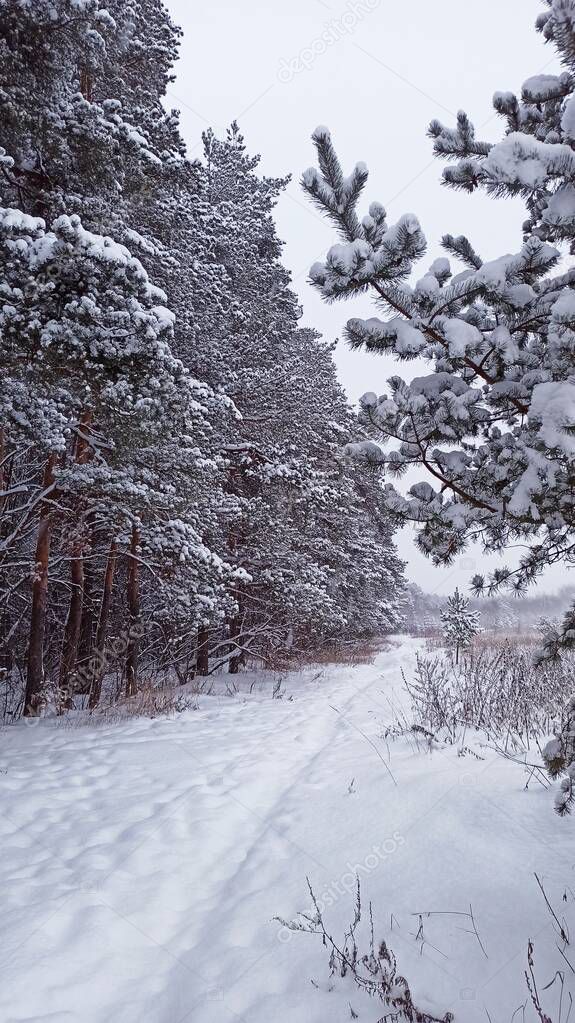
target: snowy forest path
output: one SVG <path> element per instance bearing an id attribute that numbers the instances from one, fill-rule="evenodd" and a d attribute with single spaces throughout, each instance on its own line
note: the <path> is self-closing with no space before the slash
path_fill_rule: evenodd
<path id="1" fill-rule="evenodd" d="M 365 1023 L 377 1023 L 381 1007 L 356 993 L 347 981 L 328 982 L 327 957 L 319 939 L 292 933 L 273 917 L 291 918 L 310 909 L 307 876 L 338 938 L 352 916 L 356 873 L 360 876 L 364 901 L 373 900 L 376 929 L 390 941 L 419 1001 L 472 1023 L 521 995 L 527 936 L 534 937 L 546 981 L 555 948 L 552 921 L 532 875 L 536 869 L 557 906 L 572 872 L 569 828 L 554 816 L 544 789 L 522 794 L 522 771 L 466 738 L 476 752 L 465 756 L 457 746 L 433 751 L 398 732 L 398 708 L 407 703 L 400 671 L 411 672 L 419 641 L 391 640 L 372 664 L 330 666 L 285 677 L 282 699 L 271 699 L 272 679 L 250 693 L 249 676 L 236 696 L 200 696 L 199 709 L 168 718 L 132 719 L 94 727 L 17 726 L 3 731 L 0 773 L 2 854 L 0 872 L 5 901 L 0 969 L 0 1018 L 8 1023 L 240 1023 L 343 1023 L 350 1018 L 349 1001 Z M 417 911 L 466 912 L 471 901 L 488 958 L 461 917 L 432 916 L 424 921 L 424 941 L 417 939 Z"/>

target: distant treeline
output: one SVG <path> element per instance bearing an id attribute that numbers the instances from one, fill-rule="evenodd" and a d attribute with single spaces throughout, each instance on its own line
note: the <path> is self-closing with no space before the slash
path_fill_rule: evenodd
<path id="1" fill-rule="evenodd" d="M 562 587 L 556 594 L 534 592 L 528 596 L 522 595 L 516 596 L 507 592 L 496 596 L 470 600 L 470 606 L 481 613 L 481 628 L 499 631 L 519 632 L 525 630 L 535 630 L 541 621 L 560 621 L 567 607 L 575 600 L 575 585 Z M 409 605 L 406 611 L 406 621 L 407 629 L 410 633 L 423 635 L 437 631 L 441 626 L 440 613 L 446 604 L 449 594 L 426 593 L 416 583 L 410 583 L 409 588 Z"/>

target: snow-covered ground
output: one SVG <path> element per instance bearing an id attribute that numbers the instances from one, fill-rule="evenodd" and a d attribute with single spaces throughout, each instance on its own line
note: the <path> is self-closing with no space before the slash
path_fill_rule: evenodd
<path id="1" fill-rule="evenodd" d="M 507 1023 L 528 995 L 524 977 L 528 938 L 533 939 L 539 992 L 554 1023 L 559 1023 L 559 983 L 543 992 L 557 969 L 566 973 L 561 1021 L 566 1019 L 569 987 L 575 977 L 557 949 L 556 927 L 533 874 L 537 872 L 558 915 L 573 919 L 573 820 L 554 817 L 551 796 L 535 783 L 525 792 L 522 770 L 466 738 L 481 760 L 454 747 L 428 752 L 409 738 L 381 738 L 403 701 L 401 667 L 409 671 L 418 642 L 401 639 L 382 651 L 373 665 L 327 668 L 287 677 L 283 700 L 271 699 L 269 692 L 200 697 L 199 708 L 168 718 L 73 728 L 46 723 L 13 726 L 0 733 L 1 916 L 0 1020 L 7 1023 L 341 1023 L 352 1018 L 349 1003 L 362 1022 L 375 1023 L 385 1014 L 381 1004 L 355 992 L 349 980 L 328 980 L 327 953 L 317 936 L 291 933 L 272 919 L 309 910 L 306 874 L 325 909 L 325 921 L 339 938 L 352 915 L 354 873 L 360 873 L 364 903 L 372 899 L 377 934 L 387 937 L 418 1004 L 455 1013 L 457 1021 Z M 471 904 L 484 952 L 466 916 L 436 915 L 424 918 L 422 943 L 418 913 L 467 913 Z M 525 1019 L 536 1018 L 528 1004 Z"/>

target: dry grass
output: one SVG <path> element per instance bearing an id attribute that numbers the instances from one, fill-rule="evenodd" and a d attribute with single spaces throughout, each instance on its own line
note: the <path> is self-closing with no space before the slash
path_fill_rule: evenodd
<path id="1" fill-rule="evenodd" d="M 106 706 L 101 705 L 93 714 L 59 719 L 64 723 L 76 725 L 85 723 L 106 725 L 121 722 L 127 718 L 171 716 L 184 710 L 197 709 L 197 698 L 201 695 L 210 695 L 217 685 L 226 684 L 228 695 L 234 695 L 242 681 L 242 673 L 237 676 L 215 674 L 207 678 L 197 678 L 184 688 L 176 684 L 165 683 L 159 686 L 150 682 L 143 685 L 134 697 L 121 699 Z M 315 650 L 292 652 L 288 659 L 283 653 L 277 664 L 267 664 L 266 668 L 278 674 L 278 688 L 281 688 L 282 676 L 287 672 L 298 672 L 329 665 L 355 666 L 374 663 L 376 656 L 388 645 L 380 639 L 336 644 L 327 644 Z M 261 661 L 254 661 L 253 668 L 262 668 Z"/>
<path id="2" fill-rule="evenodd" d="M 197 710 L 197 697 L 188 687 L 183 691 L 181 687 L 175 684 L 166 684 L 160 687 L 154 686 L 150 682 L 142 685 L 138 693 L 134 697 L 120 699 L 117 703 L 107 707 L 101 706 L 91 714 L 85 716 L 85 723 L 96 724 L 110 724 L 117 723 L 127 718 L 144 717 L 151 718 L 171 716 L 186 710 Z"/>
<path id="3" fill-rule="evenodd" d="M 473 638 L 470 648 L 472 652 L 502 650 L 509 645 L 516 647 L 529 648 L 534 649 L 542 645 L 541 634 L 533 630 L 521 632 L 514 632 L 494 630 L 485 630 Z M 440 629 L 426 635 L 425 647 L 429 651 L 440 651 L 445 649 L 445 641 Z"/>
<path id="4" fill-rule="evenodd" d="M 330 641 L 320 645 L 288 650 L 283 647 L 266 652 L 265 660 L 247 657 L 247 666 L 252 670 L 266 669 L 275 673 L 299 672 L 318 666 L 338 665 L 355 666 L 373 663 L 378 654 L 390 645 L 382 638 L 371 638 L 362 640 L 344 642 Z"/>
<path id="5" fill-rule="evenodd" d="M 509 644 L 514 647 L 529 648 L 536 648 L 541 647 L 542 641 L 540 633 L 534 630 L 518 632 L 487 630 L 474 637 L 473 649 L 478 650 L 487 649 L 485 650 L 502 649 Z"/>
<path id="6" fill-rule="evenodd" d="M 198 708 L 198 697 L 214 693 L 231 696 L 241 690 L 243 671 L 238 675 L 215 673 L 207 677 L 198 677 L 183 686 L 176 680 L 148 680 L 141 685 L 137 694 L 129 698 L 122 695 L 123 681 L 117 674 L 109 674 L 104 681 L 102 699 L 98 708 L 90 713 L 87 708 L 87 697 L 77 697 L 75 709 L 62 711 L 57 688 L 53 687 L 45 712 L 55 726 L 63 727 L 102 726 L 120 723 L 128 718 L 153 718 L 171 716 L 186 710 Z M 266 658 L 265 664 L 259 659 L 248 660 L 248 667 L 258 672 L 263 668 L 262 676 L 265 686 L 269 688 L 269 674 L 279 677 L 272 695 L 281 699 L 281 687 L 286 673 L 297 673 L 333 665 L 355 666 L 372 664 L 379 653 L 390 646 L 382 638 L 351 642 L 326 643 L 314 649 L 290 651 L 281 650 Z M 21 710 L 10 701 L 5 679 L 3 686 L 4 715 L 0 714 L 0 724 L 7 724 L 18 718 Z M 256 683 L 251 682 L 250 692 Z"/>
<path id="7" fill-rule="evenodd" d="M 290 932 L 317 935 L 329 954 L 328 963 L 331 978 L 346 978 L 354 984 L 356 989 L 381 1003 L 386 1009 L 379 1022 L 402 1020 L 420 1023 L 452 1023 L 454 1016 L 450 1011 L 441 1016 L 432 1015 L 414 1004 L 407 980 L 400 973 L 395 955 L 384 939 L 375 941 L 373 907 L 369 902 L 367 913 L 363 910 L 360 880 L 357 875 L 352 919 L 341 940 L 336 941 L 326 926 L 321 905 L 315 894 L 310 881 L 306 878 L 312 903 L 311 911 L 299 914 L 295 920 L 286 920 L 277 916 L 275 920 Z M 352 1020 L 359 1018 L 348 1002 Z"/>
<path id="8" fill-rule="evenodd" d="M 348 643 L 330 643 L 316 649 L 300 651 L 292 654 L 285 666 L 289 670 L 302 670 L 319 666 L 333 665 L 356 666 L 373 664 L 378 654 L 390 646 L 384 639 L 370 639 Z"/>

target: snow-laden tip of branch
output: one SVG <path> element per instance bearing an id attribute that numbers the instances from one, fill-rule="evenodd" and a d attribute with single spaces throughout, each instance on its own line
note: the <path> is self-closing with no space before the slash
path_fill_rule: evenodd
<path id="1" fill-rule="evenodd" d="M 324 125 L 318 125 L 312 134 L 312 139 L 316 142 L 326 141 L 331 139 L 331 134 L 329 129 Z"/>

